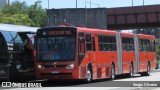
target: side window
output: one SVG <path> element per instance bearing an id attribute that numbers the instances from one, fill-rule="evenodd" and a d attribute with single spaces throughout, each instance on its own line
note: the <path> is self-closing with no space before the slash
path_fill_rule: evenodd
<path id="1" fill-rule="evenodd" d="M 151 51 L 151 47 L 150 40 L 146 40 L 146 51 Z"/>
<path id="2" fill-rule="evenodd" d="M 103 39 L 102 35 L 98 35 L 98 41 L 99 47 L 99 51 L 103 51 L 104 47 L 103 46 Z"/>
<path id="3" fill-rule="evenodd" d="M 134 39 L 133 38 L 123 37 L 122 36 L 122 41 L 123 51 L 134 51 L 135 50 L 134 47 Z"/>
<path id="4" fill-rule="evenodd" d="M 85 36 L 86 40 L 86 50 L 88 51 L 92 51 L 92 45 L 91 34 L 86 34 L 86 38 Z"/>
<path id="5" fill-rule="evenodd" d="M 93 51 L 96 51 L 95 39 L 95 37 L 92 37 L 92 39 Z"/>
<path id="6" fill-rule="evenodd" d="M 85 53 L 85 44 L 84 37 L 84 33 L 81 33 L 80 31 L 78 38 L 79 36 L 79 52 L 81 53 Z"/>
<path id="7" fill-rule="evenodd" d="M 140 51 L 151 51 L 151 47 L 150 40 L 146 39 L 141 39 L 139 40 L 140 42 Z"/>
<path id="8" fill-rule="evenodd" d="M 12 34 L 13 40 L 11 41 L 15 41 L 21 43 L 22 43 L 22 41 L 20 37 L 17 32 L 10 32 L 11 36 Z"/>
<path id="9" fill-rule="evenodd" d="M 144 44 L 143 39 L 141 39 L 139 40 L 140 44 L 140 51 L 144 51 L 144 46 L 143 48 Z"/>
<path id="10" fill-rule="evenodd" d="M 35 34 L 27 34 L 27 35 L 29 39 L 29 44 L 30 48 L 34 49 L 34 41 L 35 43 L 34 38 Z"/>
<path id="11" fill-rule="evenodd" d="M 9 32 L 13 38 L 13 39 L 11 40 L 16 42 L 14 45 L 14 50 L 23 50 L 23 45 L 22 40 L 18 34 L 17 32 Z"/>
<path id="12" fill-rule="evenodd" d="M 151 49 L 151 52 L 155 52 L 156 50 L 155 46 L 156 48 L 156 44 L 155 40 L 151 40 L 151 47 L 150 45 Z"/>
<path id="13" fill-rule="evenodd" d="M 116 40 L 115 36 L 110 36 L 102 35 L 98 35 L 98 41 L 99 39 L 98 43 L 99 47 L 99 51 L 116 51 L 117 47 L 116 49 Z"/>
<path id="14" fill-rule="evenodd" d="M 7 42 L 13 42 L 13 39 L 9 32 L 2 31 L 2 33 L 4 37 Z"/>

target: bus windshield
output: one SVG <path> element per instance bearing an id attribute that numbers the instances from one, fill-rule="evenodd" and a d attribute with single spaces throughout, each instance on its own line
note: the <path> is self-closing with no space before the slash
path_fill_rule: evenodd
<path id="1" fill-rule="evenodd" d="M 73 61 L 75 57 L 75 37 L 71 36 L 67 36 L 59 37 L 61 36 L 57 36 L 55 37 L 46 37 L 38 38 L 37 43 L 37 57 L 38 61 Z"/>

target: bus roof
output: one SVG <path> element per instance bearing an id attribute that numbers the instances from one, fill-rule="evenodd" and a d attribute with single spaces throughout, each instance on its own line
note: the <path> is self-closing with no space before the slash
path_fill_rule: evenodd
<path id="1" fill-rule="evenodd" d="M 94 28 L 80 27 L 66 26 L 52 26 L 54 27 L 49 27 L 39 28 L 39 30 L 49 29 L 54 28 L 69 28 L 67 29 L 72 28 L 74 28 L 78 30 L 78 31 L 87 32 L 92 32 L 102 34 L 108 33 L 111 34 L 116 34 L 117 31 L 112 30 L 100 29 Z M 138 37 L 141 38 L 155 38 L 155 36 L 151 35 L 142 34 L 138 34 Z M 134 33 L 128 32 L 120 32 L 122 36 L 129 36 L 134 37 Z"/>
<path id="2" fill-rule="evenodd" d="M 80 27 L 76 27 L 79 31 L 88 32 L 88 31 L 91 32 L 100 32 L 101 33 L 106 32 L 115 33 L 117 31 L 112 30 L 100 29 L 94 28 L 90 28 Z"/>
<path id="3" fill-rule="evenodd" d="M 36 33 L 37 31 L 38 28 L 39 30 L 39 27 L 32 27 L 20 25 L 6 24 L 0 23 L 0 31 L 10 31 L 21 32 L 25 32 Z"/>

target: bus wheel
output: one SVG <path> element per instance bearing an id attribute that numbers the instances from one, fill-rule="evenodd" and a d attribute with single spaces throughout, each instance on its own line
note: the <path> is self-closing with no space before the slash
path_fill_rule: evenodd
<path id="1" fill-rule="evenodd" d="M 113 64 L 112 63 L 111 70 L 111 75 L 110 79 L 113 80 L 115 79 L 115 68 Z"/>
<path id="2" fill-rule="evenodd" d="M 147 71 L 140 74 L 143 76 L 150 76 L 150 64 L 148 63 L 147 67 Z"/>
<path id="3" fill-rule="evenodd" d="M 133 68 L 133 64 L 130 64 L 130 70 L 129 77 L 132 78 L 133 77 L 134 69 Z"/>
<path id="4" fill-rule="evenodd" d="M 87 75 L 86 82 L 89 83 L 92 81 L 92 75 L 91 68 L 88 67 L 87 70 Z"/>

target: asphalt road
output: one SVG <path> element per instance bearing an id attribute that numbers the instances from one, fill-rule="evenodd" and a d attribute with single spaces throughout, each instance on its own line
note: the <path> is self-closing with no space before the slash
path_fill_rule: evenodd
<path id="1" fill-rule="evenodd" d="M 37 90 L 35 89 L 39 90 L 43 89 L 50 90 L 69 90 L 73 89 L 80 90 L 95 90 L 99 89 L 104 90 L 129 90 L 127 89 L 134 90 L 160 90 L 160 70 L 155 70 L 157 71 L 152 72 L 150 76 L 144 76 L 136 75 L 132 78 L 128 78 L 125 76 L 119 76 L 114 80 L 112 81 L 108 79 L 102 80 L 98 80 L 94 81 L 91 83 L 86 83 L 82 81 L 71 81 L 73 82 L 63 81 L 59 82 L 55 81 L 43 82 L 39 82 L 37 83 L 41 83 L 42 87 L 40 88 L 0 88 L 0 90 L 10 89 L 13 90 L 29 90 L 27 89 L 33 90 L 31 89 Z M 32 83 L 32 81 L 29 81 L 29 83 Z"/>

